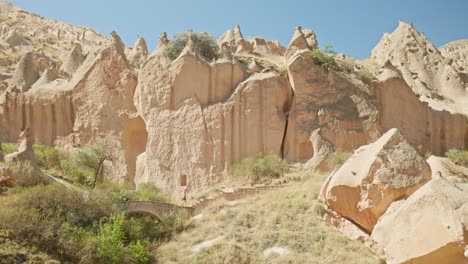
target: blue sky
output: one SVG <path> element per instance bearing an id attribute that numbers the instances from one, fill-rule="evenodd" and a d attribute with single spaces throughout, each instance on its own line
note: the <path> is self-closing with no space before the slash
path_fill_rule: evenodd
<path id="1" fill-rule="evenodd" d="M 384 32 L 391 32 L 396 28 L 399 19 L 413 23 L 418 30 L 422 32 L 437 46 L 459 39 L 468 39 L 468 0 L 446 0 L 442 1 L 418 0 L 357 0 L 353 1 L 339 0 L 320 1 L 310 0 L 235 0 L 231 1 L 209 0 L 195 0 L 191 1 L 173 0 L 166 1 L 152 0 L 135 0 L 131 1 L 111 0 L 12 0 L 11 2 L 29 11 L 40 14 L 45 17 L 94 28 L 107 36 L 113 30 L 117 31 L 127 45 L 132 45 L 137 35 L 144 36 L 151 51 L 154 47 L 161 32 L 166 31 L 171 38 L 173 34 L 192 28 L 195 32 L 206 31 L 218 37 L 226 30 L 240 23 L 244 36 L 260 36 L 270 40 L 275 39 L 287 46 L 297 24 L 307 28 L 312 28 L 316 33 L 321 47 L 330 42 L 337 52 L 343 52 L 353 57 L 366 58 L 370 56 L 371 49 L 377 44 Z"/>

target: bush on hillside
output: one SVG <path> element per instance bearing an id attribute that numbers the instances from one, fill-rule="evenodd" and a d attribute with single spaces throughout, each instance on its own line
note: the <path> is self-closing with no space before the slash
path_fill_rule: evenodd
<path id="1" fill-rule="evenodd" d="M 449 151 L 444 154 L 453 162 L 458 165 L 468 167 L 468 149 L 450 149 Z"/>
<path id="2" fill-rule="evenodd" d="M 331 68 L 336 68 L 337 66 L 335 59 L 336 52 L 333 51 L 331 45 L 326 45 L 324 49 L 322 50 L 318 48 L 311 49 L 310 53 L 315 62 L 319 65 L 328 70 L 333 69 Z"/>
<path id="3" fill-rule="evenodd" d="M 18 144 L 16 143 L 1 143 L 1 149 L 4 154 L 9 154 L 14 152 L 17 151 L 18 147 Z"/>
<path id="4" fill-rule="evenodd" d="M 356 73 L 358 79 L 367 84 L 376 79 L 374 75 L 367 69 L 365 68 L 363 68 Z"/>
<path id="5" fill-rule="evenodd" d="M 37 143 L 33 145 L 34 153 L 35 151 L 35 156 L 39 166 L 47 170 L 57 167 L 60 165 L 60 161 L 62 158 L 61 154 L 60 154 L 59 150 L 55 149 L 56 148 L 46 146 L 38 143 Z"/>
<path id="6" fill-rule="evenodd" d="M 337 169 L 343 165 L 350 157 L 353 154 L 342 149 L 338 148 L 333 152 L 329 158 L 328 163 L 329 164 L 331 169 Z"/>
<path id="7" fill-rule="evenodd" d="M 202 56 L 209 61 L 211 61 L 218 58 L 219 54 L 218 53 L 218 47 L 214 39 L 214 37 L 205 32 L 199 33 L 193 33 L 193 37 L 195 45 L 199 49 Z M 164 48 L 164 53 L 169 59 L 174 60 L 178 57 L 186 45 L 188 41 L 189 37 L 189 33 L 181 32 L 174 35 L 173 40 Z"/>
<path id="8" fill-rule="evenodd" d="M 286 161 L 283 160 L 276 155 L 272 154 L 263 154 L 262 153 L 246 158 L 240 162 L 234 165 L 231 169 L 231 174 L 236 177 L 241 178 L 247 177 L 251 183 L 258 183 L 266 181 L 270 181 L 272 179 L 280 177 L 289 171 L 289 167 Z"/>
<path id="9" fill-rule="evenodd" d="M 102 182 L 102 179 L 104 171 L 104 162 L 107 160 L 112 160 L 111 156 L 106 152 L 104 146 L 98 142 L 94 144 L 85 146 L 84 147 L 75 149 L 75 151 L 63 158 L 60 163 L 60 172 L 65 177 L 77 183 L 90 186 L 94 188 L 96 184 Z"/>

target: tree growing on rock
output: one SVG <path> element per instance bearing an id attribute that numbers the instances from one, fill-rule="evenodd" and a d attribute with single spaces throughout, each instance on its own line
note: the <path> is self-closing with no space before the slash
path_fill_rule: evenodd
<path id="1" fill-rule="evenodd" d="M 218 49 L 219 49 L 215 41 L 214 37 L 205 32 L 197 33 L 190 31 L 188 33 L 184 32 L 181 32 L 174 35 L 173 40 L 168 43 L 164 50 L 164 54 L 170 59 L 173 60 L 177 58 L 181 53 L 187 44 L 190 36 L 191 36 L 195 46 L 199 49 L 200 53 L 206 60 L 210 61 L 218 58 L 219 54 Z"/>

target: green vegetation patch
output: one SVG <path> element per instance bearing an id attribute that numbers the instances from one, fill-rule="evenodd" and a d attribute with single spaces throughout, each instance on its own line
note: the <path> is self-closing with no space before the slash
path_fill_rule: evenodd
<path id="1" fill-rule="evenodd" d="M 218 58 L 219 54 L 217 45 L 215 41 L 214 37 L 205 32 L 199 33 L 192 33 L 193 39 L 195 45 L 200 51 L 200 53 L 206 60 L 211 61 Z M 169 59 L 174 60 L 180 55 L 182 51 L 185 47 L 189 39 L 189 33 L 182 32 L 174 35 L 173 40 L 164 48 L 164 53 Z"/>
<path id="2" fill-rule="evenodd" d="M 274 154 L 264 154 L 260 153 L 258 154 L 244 159 L 238 163 L 233 165 L 231 169 L 231 173 L 235 178 L 246 179 L 252 184 L 259 183 L 264 183 L 269 182 L 273 179 L 279 178 L 289 171 L 289 166 L 286 161 L 282 160 L 281 158 Z"/>

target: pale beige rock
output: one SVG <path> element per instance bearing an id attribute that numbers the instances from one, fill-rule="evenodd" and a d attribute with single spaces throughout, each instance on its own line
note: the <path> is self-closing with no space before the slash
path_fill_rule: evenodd
<path id="1" fill-rule="evenodd" d="M 136 176 L 136 182 L 140 183 L 149 181 L 168 188 L 176 195 L 180 193 L 179 178 L 186 175 L 189 190 L 197 189 L 216 181 L 229 166 L 247 156 L 260 152 L 272 152 L 280 155 L 285 123 L 285 113 L 291 97 L 291 91 L 285 79 L 272 73 L 254 75 L 246 80 L 243 67 L 239 63 L 217 62 L 211 65 L 202 59 L 189 43 L 180 56 L 168 66 L 156 56 L 149 58 L 140 72 L 139 82 L 135 96 L 135 103 L 147 126 L 148 132 L 148 146 L 145 154 L 138 158 L 138 171 L 144 174 Z"/>
<path id="2" fill-rule="evenodd" d="M 25 128 L 20 134 L 18 140 L 18 147 L 17 151 L 4 156 L 5 164 L 0 163 L 0 186 L 6 186 L 11 187 L 16 185 L 27 186 L 45 183 L 45 178 L 39 167 L 35 158 L 34 148 L 33 150 L 34 136 L 29 128 Z M 11 169 L 17 166 L 23 167 L 22 163 L 27 163 L 29 167 L 25 169 L 29 170 L 23 175 L 18 175 L 18 171 Z"/>
<path id="3" fill-rule="evenodd" d="M 468 192 L 456 187 L 443 178 L 432 180 L 413 194 L 406 201 L 401 202 L 382 216 L 372 232 L 371 239 L 375 241 L 377 248 L 385 257 L 388 264 L 401 263 L 428 264 L 449 263 L 458 264 L 467 263 L 468 259 L 464 254 L 468 240 Z"/>
<path id="4" fill-rule="evenodd" d="M 313 149 L 313 157 L 308 161 L 304 164 L 304 168 L 314 170 L 320 171 L 324 172 L 330 169 L 327 163 L 327 160 L 334 151 L 334 147 L 332 143 L 325 139 L 323 137 L 320 133 L 320 127 L 312 132 L 310 139 L 312 143 Z"/>
<path id="5" fill-rule="evenodd" d="M 372 51 L 372 59 L 382 66 L 389 62 L 400 71 L 404 79 L 413 92 L 420 96 L 420 100 L 428 102 L 431 107 L 438 110 L 446 110 L 468 115 L 468 104 L 465 103 L 468 98 L 468 92 L 465 88 L 465 84 L 458 73 L 452 65 L 448 64 L 440 52 L 423 34 L 416 31 L 412 24 L 408 24 L 400 21 L 396 30 L 392 34 L 385 33 L 378 45 Z"/>
<path id="6" fill-rule="evenodd" d="M 102 138 L 104 146 L 112 149 L 114 158 L 105 176 L 115 180 L 132 183 L 135 173 L 137 156 L 145 150 L 146 144 L 146 131 L 144 121 L 139 117 L 133 104 L 133 97 L 137 83 L 136 77 L 132 72 L 124 53 L 123 44 L 117 34 L 113 34 L 113 38 L 104 49 L 100 52 L 83 78 L 73 89 L 73 95 L 72 99 L 74 115 L 73 131 L 75 132 L 70 138 L 71 143 L 81 145 L 92 143 L 97 138 Z"/>
<path id="7" fill-rule="evenodd" d="M 467 117 L 461 114 L 453 114 L 446 111 L 439 111 L 432 108 L 426 103 L 420 101 L 403 79 L 399 75 L 395 70 L 386 69 L 379 77 L 380 81 L 376 83 L 374 89 L 378 103 L 380 116 L 379 122 L 383 129 L 389 129 L 395 127 L 399 128 L 401 132 L 410 143 L 422 154 L 430 152 L 436 155 L 442 155 L 451 148 L 462 148 L 466 146 L 468 135 L 468 121 Z"/>
<path id="8" fill-rule="evenodd" d="M 455 70 L 459 72 L 460 76 L 465 83 L 465 89 L 468 89 L 468 42 L 467 38 L 462 40 L 459 40 L 448 43 L 441 47 L 439 49 L 442 55 L 446 58 L 446 62 L 451 65 L 455 68 Z"/>
<path id="9" fill-rule="evenodd" d="M 320 127 L 323 138 L 331 142 L 335 147 L 350 151 L 375 139 L 380 135 L 377 126 L 377 106 L 351 82 L 332 71 L 326 71 L 322 66 L 316 65 L 306 48 L 294 53 L 288 64 L 288 77 L 294 92 L 294 96 L 289 114 L 288 124 L 284 149 L 284 155 L 287 160 L 295 162 L 305 162 L 314 156 L 313 145 L 310 139 L 312 131 Z"/>
<path id="10" fill-rule="evenodd" d="M 138 37 L 136 41 L 128 58 L 130 63 L 131 64 L 135 66 L 136 68 L 140 68 L 148 56 L 149 55 L 147 45 L 145 39 L 141 37 Z"/>
<path id="11" fill-rule="evenodd" d="M 82 64 L 86 57 L 83 54 L 82 48 L 80 44 L 76 43 L 73 48 L 64 59 L 62 64 L 61 71 L 68 75 L 68 76 L 72 76 L 79 67 Z"/>
<path id="12" fill-rule="evenodd" d="M 458 165 L 451 161 L 449 158 L 439 157 L 432 155 L 427 159 L 427 161 L 431 168 L 432 174 L 432 178 L 444 177 L 451 182 L 455 183 L 459 183 L 468 182 L 468 168 Z"/>
<path id="13" fill-rule="evenodd" d="M 266 56 L 274 55 L 278 56 L 282 56 L 285 51 L 285 48 L 280 45 L 279 42 L 275 41 L 269 41 L 263 38 L 257 37 L 249 37 L 248 40 L 249 45 L 254 53 L 257 53 Z"/>
<path id="14" fill-rule="evenodd" d="M 27 52 L 22 56 L 10 81 L 8 90 L 13 91 L 25 92 L 29 90 L 34 83 L 40 78 L 39 73 L 36 62 L 34 58 L 33 53 Z"/>
<path id="15" fill-rule="evenodd" d="M 342 216 L 356 223 L 370 233 L 380 216 L 384 214 L 390 204 L 394 201 L 408 197 L 431 178 L 429 165 L 425 161 L 406 141 L 397 129 L 391 129 L 378 140 L 357 150 L 331 177 L 327 183 L 327 190 L 325 194 L 325 203 L 333 210 L 337 212 Z"/>
<path id="16" fill-rule="evenodd" d="M 245 41 L 241 32 L 240 26 L 238 25 L 237 25 L 234 30 L 228 30 L 225 32 L 223 34 L 219 39 L 218 37 L 217 44 L 220 47 L 222 47 L 224 43 L 228 46 L 232 53 L 234 53 L 238 48 L 240 44 L 240 42 L 244 42 L 245 44 Z"/>
<path id="17" fill-rule="evenodd" d="M 302 27 L 301 26 L 297 26 L 295 30 L 294 34 L 291 40 L 285 53 L 285 57 L 288 61 L 297 51 L 304 50 L 308 50 L 310 47 L 302 31 Z"/>
<path id="18" fill-rule="evenodd" d="M 3 41 L 9 45 L 9 46 L 14 47 L 22 45 L 27 45 L 28 43 L 28 41 L 23 37 L 14 29 L 13 29 L 3 39 Z"/>

